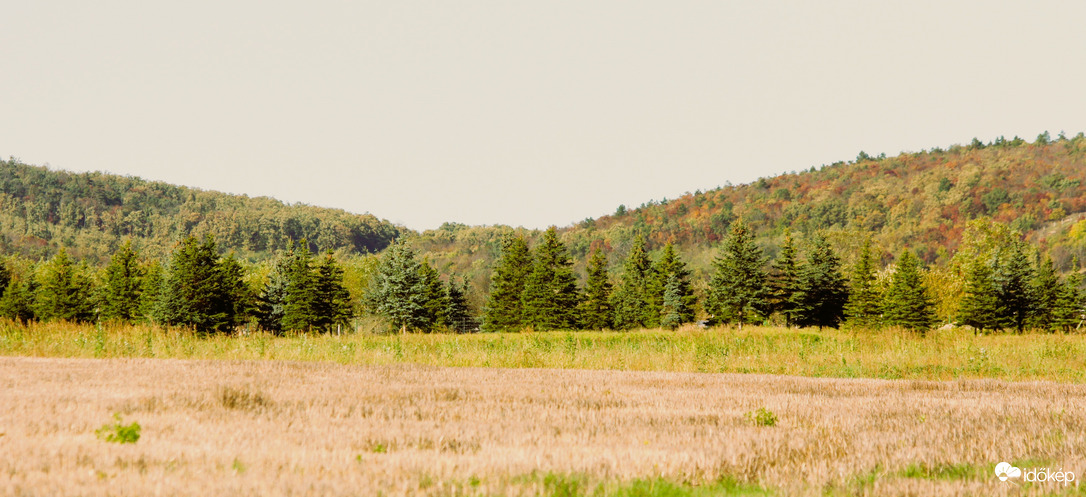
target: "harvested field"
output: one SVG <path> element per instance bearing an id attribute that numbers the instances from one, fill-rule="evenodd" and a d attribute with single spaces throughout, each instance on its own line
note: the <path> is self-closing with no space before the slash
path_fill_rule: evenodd
<path id="1" fill-rule="evenodd" d="M 527 369 L 484 369 L 411 366 L 355 366 L 321 363 L 194 361 L 173 360 L 0 358 L 0 495 L 602 495 L 740 495 L 1012 495 L 1077 491 L 1077 485 L 1001 483 L 992 470 L 999 461 L 1082 473 L 1086 468 L 1086 386 L 1042 382 L 1014 383 L 989 380 L 947 382 L 801 378 L 754 375 Z M 141 425 L 141 436 L 135 444 L 107 443 L 94 432 L 115 418 Z M 774 424 L 756 413 L 762 408 L 777 419 Z"/>

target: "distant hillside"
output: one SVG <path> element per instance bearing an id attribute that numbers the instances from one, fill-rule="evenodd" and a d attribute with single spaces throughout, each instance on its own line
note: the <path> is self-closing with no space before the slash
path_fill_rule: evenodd
<path id="1" fill-rule="evenodd" d="M 648 239 L 650 248 L 659 248 L 668 241 L 676 243 L 699 277 L 706 278 L 716 247 L 734 220 L 741 218 L 751 225 L 768 254 L 774 255 L 786 230 L 801 239 L 818 230 L 828 236 L 848 264 L 861 241 L 870 232 L 886 263 L 908 246 L 928 263 L 945 263 L 956 249 L 967 221 L 986 216 L 1015 227 L 1045 247 L 1061 268 L 1067 268 L 1073 256 L 1086 259 L 1086 136 L 1051 140 L 1042 135 L 1033 144 L 1019 138 L 940 149 L 875 158 L 863 153 L 855 160 L 762 179 L 749 184 L 686 194 L 677 199 L 649 202 L 636 209 L 619 208 L 615 213 L 562 229 L 562 237 L 582 264 L 591 246 L 599 243 L 610 255 L 611 267 L 618 269 L 633 237 L 640 232 Z M 415 244 L 445 271 L 467 274 L 485 293 L 490 263 L 499 253 L 499 238 L 516 230 L 506 227 L 473 227 L 449 224 L 415 238 Z M 533 239 L 536 231 L 518 230 Z"/>
<path id="2" fill-rule="evenodd" d="M 0 162 L 0 252 L 20 254 L 34 259 L 49 256 L 62 245 L 77 257 L 101 262 L 108 259 L 123 238 L 133 238 L 149 257 L 160 256 L 170 252 L 177 240 L 189 234 L 212 234 L 221 246 L 250 258 L 262 258 L 274 251 L 288 247 L 292 240 L 307 239 L 314 249 L 342 249 L 359 253 L 380 252 L 404 230 L 371 215 L 352 214 L 342 210 L 289 204 L 265 197 L 250 197 L 176 186 L 129 177 L 97 173 L 72 173 L 27 165 L 13 159 Z"/>

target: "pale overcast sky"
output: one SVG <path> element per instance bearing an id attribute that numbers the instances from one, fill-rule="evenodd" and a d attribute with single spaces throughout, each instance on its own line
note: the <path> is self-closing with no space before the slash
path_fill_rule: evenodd
<path id="1" fill-rule="evenodd" d="M 855 157 L 858 151 L 893 154 L 1000 136 L 1086 132 L 1086 2 L 912 1 L 658 1 L 613 0 L 469 1 L 34 1 L 0 3 L 0 155 L 74 171 L 99 170 L 204 188 L 372 213 L 415 229 L 433 228 L 448 220 L 470 224 L 563 225 L 648 201 Z"/>

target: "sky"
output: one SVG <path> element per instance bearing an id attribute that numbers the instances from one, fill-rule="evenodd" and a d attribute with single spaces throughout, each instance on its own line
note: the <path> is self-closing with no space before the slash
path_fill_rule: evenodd
<path id="1" fill-rule="evenodd" d="M 1017 135 L 1032 140 L 1043 131 L 1073 135 L 1086 130 L 1086 2 L 916 1 L 641 1 L 637 0 L 437 1 L 61 1 L 0 3 L 0 156 L 71 171 L 103 171 L 201 188 L 365 212 L 421 231 L 449 222 L 530 227 L 563 226 L 628 206 L 854 158 L 861 151 L 886 155 Z"/>

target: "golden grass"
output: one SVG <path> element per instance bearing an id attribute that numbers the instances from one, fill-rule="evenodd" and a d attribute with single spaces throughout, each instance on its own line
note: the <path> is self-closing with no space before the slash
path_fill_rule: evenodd
<path id="1" fill-rule="evenodd" d="M 935 381 L 808 378 L 754 375 L 536 369 L 452 368 L 411 365 L 345 365 L 317 362 L 19 358 L 0 358 L 0 495 L 756 495 L 1030 495 L 1077 491 L 1077 486 L 1012 484 L 997 481 L 992 468 L 1000 461 L 1072 471 L 1081 479 L 1086 467 L 1086 386 L 1051 382 L 1012 383 L 993 380 Z M 141 436 L 135 444 L 106 443 L 94 434 L 116 414 L 142 426 Z M 763 407 L 777 417 L 775 426 L 761 426 L 746 415 Z"/>
<path id="2" fill-rule="evenodd" d="M 316 334 L 280 337 L 263 334 L 198 337 L 187 331 L 134 326 L 106 326 L 100 330 L 93 326 L 58 323 L 33 324 L 25 327 L 0 322 L 0 355 L 49 357 L 158 358 L 313 361 L 381 365 L 407 363 L 438 366 L 523 368 L 528 367 L 654 371 L 756 373 L 825 377 L 940 380 L 993 378 L 1012 381 L 1045 380 L 1073 383 L 1086 383 L 1086 334 L 1043 334 L 975 336 L 966 331 L 934 331 L 923 337 L 903 331 L 860 332 L 752 327 L 739 330 L 724 328 L 701 330 L 690 328 L 677 331 L 647 330 L 632 332 L 551 332 L 457 335 L 440 334 L 376 335 L 362 333 L 334 336 Z"/>

